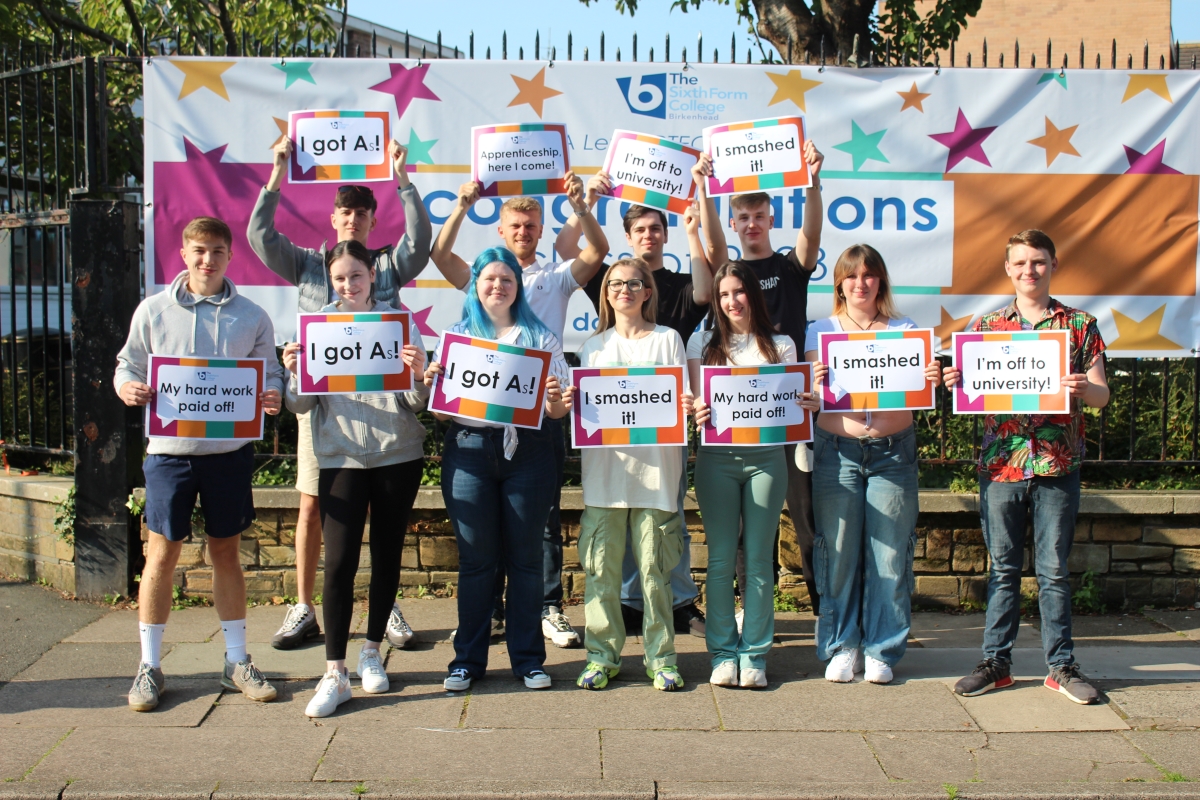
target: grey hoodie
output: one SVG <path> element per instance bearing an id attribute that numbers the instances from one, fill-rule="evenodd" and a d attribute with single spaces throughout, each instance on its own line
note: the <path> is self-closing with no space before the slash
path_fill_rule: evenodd
<path id="1" fill-rule="evenodd" d="M 262 358 L 266 360 L 265 389 L 283 390 L 284 371 L 276 355 L 273 324 L 267 313 L 252 301 L 239 295 L 233 282 L 226 277 L 221 294 L 205 297 L 195 296 L 187 290 L 188 273 L 184 271 L 177 276 L 166 290 L 143 300 L 135 310 L 126 344 L 119 353 L 113 382 L 117 392 L 128 381 L 147 382 L 150 354 L 181 356 L 236 358 Z M 147 454 L 199 455 L 231 452 L 245 445 L 246 441 L 152 438 L 147 449 Z"/>
<path id="2" fill-rule="evenodd" d="M 416 413 L 424 409 L 430 392 L 420 377 L 414 376 L 415 390 L 406 392 L 317 395 L 300 395 L 297 375 L 292 375 L 287 383 L 285 398 L 288 408 L 298 414 L 307 413 L 312 432 L 313 444 L 319 469 L 338 468 L 367 469 L 422 459 L 426 430 L 416 417 Z M 378 299 L 370 313 L 385 313 L 399 310 Z M 420 343 L 420 333 L 415 323 L 410 323 L 410 342 Z M 319 310 L 328 313 L 341 311 L 335 302 Z"/>

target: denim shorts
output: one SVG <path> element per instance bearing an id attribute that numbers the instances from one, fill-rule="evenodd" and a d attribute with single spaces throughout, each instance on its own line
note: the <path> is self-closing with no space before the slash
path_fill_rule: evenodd
<path id="1" fill-rule="evenodd" d="M 226 538 L 237 536 L 249 527 L 255 517 L 251 483 L 254 466 L 254 448 L 251 442 L 236 450 L 226 453 L 186 456 L 159 454 L 146 456 L 143 467 L 146 490 L 145 518 L 149 530 L 162 535 L 170 541 L 182 541 L 192 534 L 192 517 L 198 495 L 204 519 L 204 532 L 210 538 Z"/>

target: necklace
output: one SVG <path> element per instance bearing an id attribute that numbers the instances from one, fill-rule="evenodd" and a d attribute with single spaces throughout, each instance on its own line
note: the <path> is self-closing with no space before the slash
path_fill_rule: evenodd
<path id="1" fill-rule="evenodd" d="M 866 326 L 862 326 L 847 313 L 845 314 L 846 318 L 855 324 L 860 330 L 865 331 L 869 329 L 879 318 L 880 312 L 877 311 L 876 315 L 870 320 Z"/>

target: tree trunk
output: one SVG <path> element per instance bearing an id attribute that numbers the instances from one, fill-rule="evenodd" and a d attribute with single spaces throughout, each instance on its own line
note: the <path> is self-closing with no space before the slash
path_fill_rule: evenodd
<path id="1" fill-rule="evenodd" d="M 814 4 L 819 11 L 816 15 L 800 0 L 753 0 L 759 36 L 770 41 L 786 61 L 790 41 L 792 45 L 792 63 L 803 63 L 805 52 L 809 53 L 814 61 L 820 58 L 823 40 L 826 60 L 835 63 L 839 49 L 847 60 L 852 54 L 855 35 L 860 37 L 860 51 L 864 51 L 871 39 L 870 16 L 876 0 L 821 0 Z"/>

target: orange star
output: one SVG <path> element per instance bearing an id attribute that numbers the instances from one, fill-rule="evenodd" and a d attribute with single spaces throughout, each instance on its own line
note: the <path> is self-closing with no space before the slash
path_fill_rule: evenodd
<path id="1" fill-rule="evenodd" d="M 1046 163 L 1047 167 L 1051 165 L 1058 155 L 1064 154 L 1079 157 L 1080 153 L 1075 149 L 1070 140 L 1078 125 L 1062 129 L 1058 129 L 1047 116 L 1045 122 L 1045 135 L 1028 141 L 1028 143 L 1045 149 Z"/>
<path id="2" fill-rule="evenodd" d="M 973 318 L 972 314 L 956 319 L 943 307 L 941 307 L 941 323 L 934 328 L 934 333 L 941 341 L 940 351 L 949 351 L 952 340 L 952 334 L 965 331 L 969 326 Z"/>
<path id="3" fill-rule="evenodd" d="M 178 99 L 181 100 L 199 89 L 206 88 L 228 101 L 229 97 L 223 81 L 222 75 L 237 63 L 233 61 L 198 61 L 178 59 L 168 59 L 170 63 L 184 73 L 184 79 Z"/>
<path id="4" fill-rule="evenodd" d="M 1130 74 L 1128 83 L 1122 100 L 1122 104 L 1144 91 L 1148 91 L 1168 101 L 1173 102 L 1167 83 L 1167 74 Z"/>
<path id="5" fill-rule="evenodd" d="M 288 135 L 288 122 L 282 119 L 273 117 L 273 120 L 280 131 L 280 135 L 271 145 L 269 149 L 274 149 L 274 147 Z"/>
<path id="6" fill-rule="evenodd" d="M 1166 303 L 1139 322 L 1123 314 L 1115 309 L 1111 309 L 1118 332 L 1117 339 L 1108 345 L 1109 350 L 1146 351 L 1178 350 L 1183 349 L 1181 345 L 1165 337 L 1159 332 L 1163 322 Z"/>
<path id="7" fill-rule="evenodd" d="M 563 94 L 562 92 L 545 86 L 545 67 L 543 67 L 532 80 L 528 80 L 514 75 L 510 75 L 518 87 L 518 93 L 509 104 L 509 107 L 528 103 L 540 119 L 542 115 L 544 102 L 549 98 Z"/>
<path id="8" fill-rule="evenodd" d="M 919 112 L 923 113 L 923 100 L 931 96 L 931 93 L 923 93 L 918 91 L 916 83 L 913 82 L 910 90 L 896 93 L 903 98 L 904 102 L 900 111 L 902 112 L 909 108 L 916 108 Z"/>

